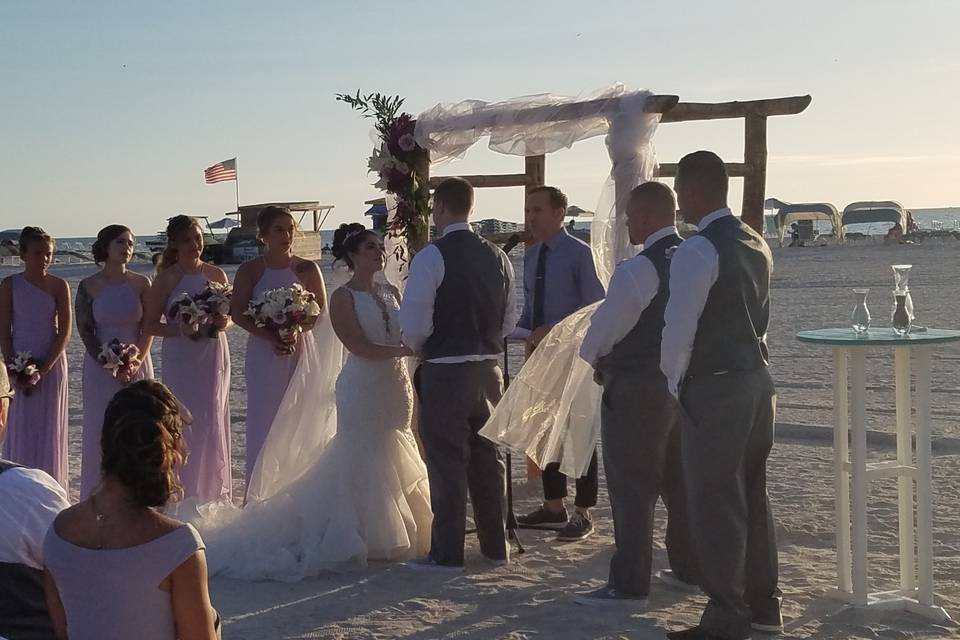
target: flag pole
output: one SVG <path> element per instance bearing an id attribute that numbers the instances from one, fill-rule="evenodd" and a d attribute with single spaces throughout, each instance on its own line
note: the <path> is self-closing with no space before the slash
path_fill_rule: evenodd
<path id="1" fill-rule="evenodd" d="M 237 213 L 239 214 L 239 175 L 236 157 L 234 160 L 236 176 L 235 179 L 236 206 Z"/>

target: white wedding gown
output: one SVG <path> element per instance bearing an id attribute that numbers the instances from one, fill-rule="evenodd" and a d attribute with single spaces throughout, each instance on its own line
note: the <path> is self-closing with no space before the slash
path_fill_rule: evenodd
<path id="1" fill-rule="evenodd" d="M 349 353 L 336 383 L 337 432 L 311 465 L 296 481 L 261 501 L 251 503 L 227 522 L 204 532 L 210 573 L 238 578 L 293 581 L 325 571 L 365 565 L 368 560 L 396 561 L 428 553 L 432 517 L 426 471 L 410 428 L 413 404 L 410 376 L 401 359 L 368 360 Z M 387 345 L 399 345 L 398 304 L 385 289 L 380 298 L 383 308 L 371 294 L 350 290 L 359 322 L 369 342 Z"/>

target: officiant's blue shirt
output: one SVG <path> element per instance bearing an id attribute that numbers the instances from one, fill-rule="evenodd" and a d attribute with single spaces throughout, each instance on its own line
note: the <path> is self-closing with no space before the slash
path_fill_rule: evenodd
<path id="1" fill-rule="evenodd" d="M 591 249 L 586 243 L 570 235 L 563 229 L 545 242 L 533 245 L 527 249 L 524 259 L 524 308 L 517 326 L 531 331 L 537 328 L 533 326 L 533 307 L 537 265 L 540 252 L 545 243 L 549 248 L 545 261 L 544 278 L 544 321 L 546 325 L 552 326 L 583 307 L 603 299 L 605 292 L 596 272 Z"/>

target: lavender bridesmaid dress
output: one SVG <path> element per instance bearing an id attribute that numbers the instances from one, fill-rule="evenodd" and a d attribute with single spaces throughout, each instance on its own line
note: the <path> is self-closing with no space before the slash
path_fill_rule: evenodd
<path id="1" fill-rule="evenodd" d="M 82 500 L 90 495 L 100 482 L 101 438 L 104 414 L 109 401 L 124 386 L 115 378 L 90 354 L 85 353 L 83 363 L 83 420 L 81 481 L 80 496 Z M 143 310 L 139 294 L 128 282 L 117 284 L 107 284 L 93 300 L 92 307 L 98 343 L 103 344 L 115 338 L 125 343 L 137 343 L 140 336 Z M 153 378 L 152 360 L 148 353 L 143 355 L 143 362 L 134 380 Z"/>
<path id="2" fill-rule="evenodd" d="M 281 356 L 276 354 L 271 343 L 251 334 L 248 339 L 245 364 L 247 395 L 245 484 L 249 484 L 256 462 L 300 357 L 301 342 L 293 354 Z M 264 273 L 254 287 L 252 298 L 267 290 L 291 286 L 299 281 L 292 269 L 275 269 L 265 268 Z"/>
<path id="3" fill-rule="evenodd" d="M 230 367 L 229 350 L 226 335 L 220 331 L 215 338 L 164 337 L 162 341 L 162 380 L 193 415 L 193 423 L 184 427 L 184 439 L 189 454 L 180 474 L 185 499 L 194 499 L 200 504 L 230 498 L 231 488 L 229 391 L 230 387 Z M 184 292 L 195 296 L 207 287 L 209 280 L 202 274 L 184 274 L 172 291 L 165 308 L 169 310 L 174 297 Z"/>
<path id="4" fill-rule="evenodd" d="M 25 466 L 43 470 L 56 479 L 64 488 L 68 488 L 68 461 L 67 446 L 68 424 L 68 384 L 66 356 L 62 353 L 54 365 L 28 396 L 19 391 L 11 403 L 3 457 Z M 21 273 L 12 276 L 13 308 L 13 345 L 15 352 L 29 351 L 37 361 L 44 362 L 56 338 L 57 326 L 56 300 L 50 294 L 27 281 Z"/>

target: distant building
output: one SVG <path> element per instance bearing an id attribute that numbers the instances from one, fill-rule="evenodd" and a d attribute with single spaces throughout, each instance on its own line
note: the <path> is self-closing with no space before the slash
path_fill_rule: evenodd
<path id="1" fill-rule="evenodd" d="M 481 235 L 489 235 L 520 232 L 524 230 L 524 225 L 519 223 L 494 219 L 486 219 L 470 223 L 475 231 Z"/>

